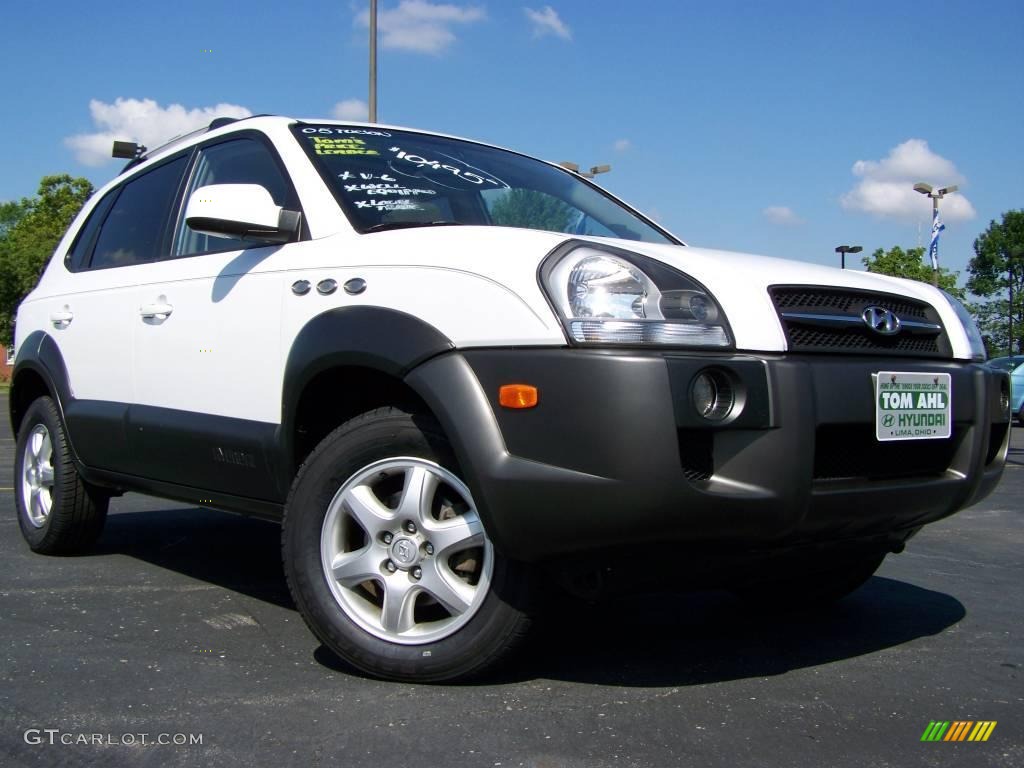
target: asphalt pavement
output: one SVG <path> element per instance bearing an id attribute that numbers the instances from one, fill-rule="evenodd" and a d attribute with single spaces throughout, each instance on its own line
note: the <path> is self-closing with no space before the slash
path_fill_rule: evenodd
<path id="1" fill-rule="evenodd" d="M 15 516 L 12 488 L 13 443 L 4 416 L 0 442 L 0 738 L 0 766 L 340 766 L 596 768 L 607 766 L 1024 766 L 1024 428 L 1015 428 L 1009 466 L 997 491 L 984 502 L 922 531 L 901 555 L 891 555 L 865 587 L 816 618 L 751 617 L 731 595 L 716 592 L 626 599 L 596 607 L 568 602 L 538 627 L 526 652 L 498 676 L 475 686 L 422 686 L 371 681 L 348 670 L 307 631 L 288 595 L 279 560 L 279 529 L 273 524 L 135 495 L 116 499 L 96 554 L 72 558 L 35 556 L 22 541 Z M 921 742 L 930 721 L 996 721 L 986 742 Z"/>

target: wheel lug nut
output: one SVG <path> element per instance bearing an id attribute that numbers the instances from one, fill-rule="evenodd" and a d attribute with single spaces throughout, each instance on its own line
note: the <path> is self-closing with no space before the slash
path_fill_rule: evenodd
<path id="1" fill-rule="evenodd" d="M 416 567 L 411 572 L 412 576 L 415 580 L 419 580 L 422 576 L 422 568 Z"/>
<path id="2" fill-rule="evenodd" d="M 385 569 L 393 574 L 397 570 L 396 566 L 391 560 L 387 560 L 385 564 Z"/>
<path id="3" fill-rule="evenodd" d="M 427 555 L 433 555 L 434 553 L 434 549 L 432 545 L 429 542 L 425 544 L 424 550 Z"/>
<path id="4" fill-rule="evenodd" d="M 384 544 L 390 544 L 393 539 L 393 535 L 389 532 L 385 532 L 382 537 Z"/>
<path id="5" fill-rule="evenodd" d="M 416 533 L 416 526 L 411 520 L 405 523 L 404 529 L 409 533 Z"/>

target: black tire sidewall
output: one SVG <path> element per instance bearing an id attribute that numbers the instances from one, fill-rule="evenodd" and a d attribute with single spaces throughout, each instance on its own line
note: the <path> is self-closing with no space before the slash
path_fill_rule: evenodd
<path id="1" fill-rule="evenodd" d="M 16 446 L 14 487 L 19 525 L 23 535 L 31 548 L 36 551 L 47 551 L 59 537 L 57 518 L 62 507 L 63 474 L 66 469 L 63 453 L 66 444 L 63 427 L 52 399 L 48 397 L 37 398 L 29 407 L 20 425 Z M 23 492 L 24 461 L 25 449 L 32 431 L 39 424 L 44 425 L 49 433 L 53 452 L 51 462 L 55 474 L 51 500 L 51 510 L 42 526 L 37 527 L 31 523 L 28 514 L 28 505 Z"/>
<path id="2" fill-rule="evenodd" d="M 283 535 L 284 568 L 300 611 L 318 638 L 341 657 L 363 671 L 381 677 L 429 682 L 470 677 L 490 664 L 491 658 L 502 654 L 511 634 L 516 634 L 526 614 L 527 579 L 521 568 L 495 553 L 490 590 L 472 619 L 454 634 L 435 642 L 419 645 L 392 644 L 365 631 L 346 615 L 333 596 L 322 568 L 320 548 L 321 531 L 328 506 L 340 488 L 357 472 L 375 461 L 403 456 L 429 460 L 459 475 L 450 446 L 433 421 L 391 409 L 381 409 L 371 417 L 360 417 L 332 433 L 311 456 L 297 477 L 287 505 Z"/>

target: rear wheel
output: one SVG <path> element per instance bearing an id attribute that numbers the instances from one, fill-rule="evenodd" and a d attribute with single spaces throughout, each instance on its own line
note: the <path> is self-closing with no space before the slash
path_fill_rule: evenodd
<path id="1" fill-rule="evenodd" d="M 393 408 L 380 408 L 353 419 L 327 437 L 306 462 L 295 480 L 286 509 L 283 534 L 283 558 L 290 588 L 303 617 L 321 641 L 343 659 L 371 675 L 392 679 L 439 682 L 467 678 L 484 672 L 511 651 L 528 629 L 529 574 L 523 566 L 504 559 L 490 543 L 469 489 L 460 478 L 448 442 L 434 420 Z"/>
<path id="2" fill-rule="evenodd" d="M 64 429 L 57 407 L 51 398 L 45 396 L 37 399 L 29 406 L 20 425 L 16 447 L 15 470 L 15 490 L 19 524 L 24 537 L 34 551 L 45 554 L 73 554 L 89 551 L 102 531 L 106 519 L 109 497 L 84 482 L 74 465 Z"/>

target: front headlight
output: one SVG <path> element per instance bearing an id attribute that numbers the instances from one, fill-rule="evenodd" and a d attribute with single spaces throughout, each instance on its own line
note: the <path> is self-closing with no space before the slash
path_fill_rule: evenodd
<path id="1" fill-rule="evenodd" d="M 695 280 L 655 260 L 616 248 L 574 243 L 555 252 L 542 264 L 540 272 L 541 283 L 564 323 L 570 339 L 577 343 L 620 344 L 657 344 L 696 347 L 726 348 L 732 345 L 724 315 L 714 298 Z"/>
<path id="2" fill-rule="evenodd" d="M 960 321 L 968 338 L 972 359 L 984 362 L 987 358 L 987 354 L 980 330 L 974 318 L 962 303 L 953 295 L 943 290 L 944 295 Z"/>

